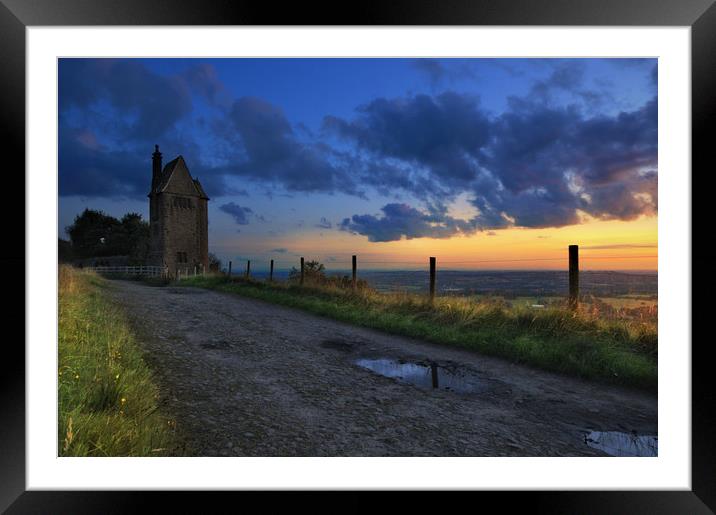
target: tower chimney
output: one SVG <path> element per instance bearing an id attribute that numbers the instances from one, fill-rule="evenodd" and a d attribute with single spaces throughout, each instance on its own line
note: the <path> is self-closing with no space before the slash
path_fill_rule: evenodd
<path id="1" fill-rule="evenodd" d="M 155 145 L 155 150 L 152 156 L 152 192 L 154 192 L 158 186 L 162 169 L 162 155 L 159 151 L 158 145 Z"/>

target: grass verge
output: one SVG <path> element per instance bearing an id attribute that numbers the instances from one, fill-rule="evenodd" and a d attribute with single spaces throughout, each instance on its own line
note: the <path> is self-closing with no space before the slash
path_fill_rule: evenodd
<path id="1" fill-rule="evenodd" d="M 60 456 L 154 456 L 171 455 L 176 447 L 175 421 L 161 413 L 158 407 L 159 392 L 128 323 L 121 311 L 107 299 L 103 292 L 108 286 L 107 281 L 92 273 L 79 271 L 61 264 L 59 272 L 59 297 L 58 388 L 59 410 L 58 439 Z"/>
<path id="2" fill-rule="evenodd" d="M 657 377 L 658 342 L 656 324 L 622 320 L 604 320 L 586 313 L 560 308 L 537 310 L 526 307 L 510 307 L 500 299 L 471 300 L 454 297 L 438 297 L 432 306 L 424 296 L 408 294 L 381 294 L 368 289 L 354 291 L 342 288 L 319 286 L 300 286 L 288 283 L 272 283 L 220 276 L 196 276 L 180 281 L 179 285 L 209 288 L 305 310 L 312 313 L 361 326 L 449 345 L 458 346 L 553 371 L 656 391 Z"/>

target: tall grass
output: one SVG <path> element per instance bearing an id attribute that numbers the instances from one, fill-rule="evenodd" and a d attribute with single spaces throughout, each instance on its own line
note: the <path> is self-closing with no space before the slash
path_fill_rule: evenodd
<path id="1" fill-rule="evenodd" d="M 175 422 L 158 409 L 158 389 L 146 364 L 134 335 L 120 309 L 109 301 L 103 291 L 109 287 L 107 281 L 92 273 L 79 271 L 61 264 L 59 271 L 59 288 L 58 397 L 59 401 L 58 450 L 60 456 L 155 456 L 172 454 L 176 447 Z"/>
<path id="2" fill-rule="evenodd" d="M 405 293 L 385 294 L 366 288 L 356 290 L 330 285 L 299 285 L 288 283 L 272 283 L 220 276 L 198 276 L 179 281 L 180 285 L 206 287 L 306 310 L 313 313 L 362 326 L 450 345 L 458 346 L 554 371 L 654 390 L 657 385 L 658 338 L 655 322 L 605 319 L 585 310 L 575 312 L 560 306 L 537 310 L 529 307 L 512 307 L 499 298 L 477 300 L 457 297 L 437 297 L 432 305 L 425 296 Z"/>

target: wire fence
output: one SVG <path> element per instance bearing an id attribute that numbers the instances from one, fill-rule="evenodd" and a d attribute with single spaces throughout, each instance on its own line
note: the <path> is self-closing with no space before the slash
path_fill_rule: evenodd
<path id="1" fill-rule="evenodd" d="M 343 278 L 343 284 L 363 281 L 371 288 L 382 293 L 402 292 L 444 296 L 497 296 L 539 307 L 568 299 L 576 304 L 577 299 L 592 304 L 602 304 L 602 310 L 653 308 L 658 298 L 658 284 L 656 272 L 579 271 L 579 263 L 598 263 L 610 260 L 657 259 L 656 254 L 619 254 L 600 255 L 588 253 L 581 254 L 573 264 L 567 252 L 558 257 L 494 259 L 449 259 L 431 258 L 394 260 L 368 255 L 364 258 L 359 255 L 318 255 L 313 256 L 240 259 L 230 261 L 222 270 L 234 276 L 250 277 L 257 280 L 286 281 L 290 279 L 302 283 L 305 277 L 314 277 L 319 262 L 321 276 Z M 565 265 L 546 269 L 532 269 L 528 266 L 506 266 L 545 262 Z M 503 264 L 507 268 L 500 270 L 493 266 Z"/>
<path id="2" fill-rule="evenodd" d="M 567 262 L 567 257 L 551 257 L 545 258 L 486 259 L 460 260 L 440 259 L 441 267 L 447 267 L 458 264 L 462 268 L 470 269 L 469 265 L 476 265 L 471 269 L 476 270 L 487 269 L 480 266 L 486 264 L 519 263 Z M 362 259 L 358 262 L 362 265 L 371 265 L 364 270 L 381 270 L 415 268 L 416 269 L 425 267 L 428 263 L 428 258 L 411 260 L 373 259 Z M 245 257 L 231 261 L 238 265 L 251 261 L 252 265 L 257 270 L 268 269 L 270 261 L 274 261 L 275 270 L 283 269 L 287 270 L 300 265 L 300 257 L 290 258 Z M 332 256 L 313 255 L 307 254 L 303 258 L 307 261 L 317 261 L 329 268 L 339 270 L 351 269 L 351 257 L 337 259 Z M 619 255 L 601 256 L 579 255 L 580 262 L 631 259 L 657 259 L 658 255 Z"/>

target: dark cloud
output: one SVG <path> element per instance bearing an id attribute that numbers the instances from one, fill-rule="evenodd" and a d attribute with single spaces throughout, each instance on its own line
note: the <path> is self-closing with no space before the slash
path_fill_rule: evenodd
<path id="1" fill-rule="evenodd" d="M 219 78 L 214 66 L 209 64 L 201 63 L 185 69 L 181 76 L 193 91 L 206 99 L 210 104 L 225 108 L 230 106 L 232 98 L 226 87 Z"/>
<path id="2" fill-rule="evenodd" d="M 248 224 L 253 213 L 252 209 L 245 207 L 240 206 L 234 202 L 230 202 L 222 205 L 218 208 L 222 211 L 232 216 L 235 222 L 240 225 L 246 225 Z"/>
<path id="3" fill-rule="evenodd" d="M 452 93 L 433 97 L 415 97 L 399 100 L 378 99 L 362 109 L 354 121 L 326 118 L 325 126 L 341 135 L 370 157 L 361 157 L 360 168 L 366 172 L 364 182 L 385 193 L 401 189 L 422 201 L 445 203 L 459 193 L 467 192 L 479 213 L 471 222 L 471 226 L 487 229 L 512 226 L 531 227 L 556 227 L 581 223 L 585 214 L 596 218 L 630 220 L 642 215 L 655 215 L 657 207 L 657 99 L 653 99 L 638 109 L 613 115 L 588 115 L 577 105 L 553 106 L 542 98 L 509 98 L 509 109 L 498 116 L 487 116 L 471 98 Z M 391 234 L 398 238 L 411 232 L 403 230 L 391 232 L 384 227 L 391 217 L 378 218 L 371 215 L 359 215 L 341 226 L 383 241 Z M 581 69 L 557 68 L 541 86 L 544 91 L 558 89 L 573 90 L 582 86 Z M 423 227 L 414 233 L 432 233 Z M 421 218 L 412 212 L 411 223 Z"/>
<path id="4" fill-rule="evenodd" d="M 324 217 L 321 217 L 320 223 L 316 224 L 316 227 L 326 229 L 331 229 L 332 227 L 332 223 Z"/>
<path id="5" fill-rule="evenodd" d="M 341 193 L 363 196 L 349 174 L 331 162 L 331 149 L 325 145 L 300 143 L 280 108 L 258 98 L 232 98 L 211 65 L 201 64 L 189 67 L 179 74 L 167 76 L 150 71 L 141 61 L 121 59 L 62 59 L 59 68 L 60 127 L 67 129 L 63 134 L 70 134 L 79 127 L 91 127 L 98 140 L 112 142 L 107 147 L 80 145 L 73 139 L 60 147 L 60 195 L 81 194 L 96 196 L 121 197 L 129 193 L 135 195 L 147 188 L 148 149 L 160 142 L 162 149 L 175 148 L 187 158 L 194 176 L 200 175 L 204 188 L 210 196 L 239 195 L 246 191 L 232 186 L 231 177 L 247 178 L 291 191 Z M 180 123 L 190 120 L 215 136 L 210 149 L 203 148 L 185 132 L 177 129 Z M 218 110 L 213 117 L 191 119 L 193 96 L 204 99 Z M 104 183 L 88 184 L 100 177 L 108 178 Z M 210 162 L 204 162 L 204 153 L 211 156 Z"/>
<path id="6" fill-rule="evenodd" d="M 418 58 L 410 62 L 412 66 L 427 77 L 430 83 L 434 88 L 447 82 L 453 82 L 462 79 L 471 79 L 477 77 L 474 68 L 467 63 L 461 60 L 454 60 L 450 59 L 444 60 L 440 60 L 429 58 Z"/>
<path id="7" fill-rule="evenodd" d="M 520 107 L 502 115 L 494 123 L 495 138 L 484 164 L 490 175 L 482 179 L 485 187 L 475 187 L 475 204 L 489 224 L 496 226 L 503 212 L 513 219 L 515 225 L 527 227 L 557 227 L 580 222 L 579 210 L 597 218 L 631 220 L 642 214 L 654 214 L 657 206 L 657 111 L 655 98 L 636 111 L 624 112 L 612 117 L 602 116 L 586 118 L 575 108 L 549 108 L 536 104 Z"/>
<path id="8" fill-rule="evenodd" d="M 60 196 L 77 196 L 145 200 L 151 186 L 151 155 L 154 145 L 138 146 L 129 146 L 125 148 L 113 149 L 101 144 L 95 133 L 88 129 L 77 129 L 62 124 L 59 129 L 58 174 Z M 221 194 L 247 195 L 246 190 L 238 189 L 226 183 L 226 178 L 213 169 L 202 165 L 196 145 L 190 141 L 178 141 L 166 138 L 167 145 L 160 148 L 165 156 L 177 155 L 166 150 L 175 149 L 184 155 L 193 177 L 200 180 L 204 189 L 211 199 Z"/>
<path id="9" fill-rule="evenodd" d="M 330 116 L 324 119 L 325 128 L 356 144 L 360 149 L 368 152 L 379 158 L 399 159 L 414 167 L 423 168 L 433 180 L 437 181 L 444 187 L 463 187 L 475 178 L 478 170 L 477 161 L 481 155 L 483 146 L 488 142 L 490 124 L 485 113 L 481 110 L 477 98 L 450 92 L 435 96 L 419 95 L 403 99 L 377 99 L 359 109 L 359 116 L 350 122 Z"/>
<path id="10" fill-rule="evenodd" d="M 179 78 L 163 76 L 150 71 L 140 62 L 133 60 L 95 59 L 62 59 L 58 71 L 59 104 L 61 111 L 74 107 L 83 109 L 105 102 L 114 112 L 115 122 L 124 121 L 124 136 L 134 140 L 158 138 L 164 134 L 179 120 L 192 110 L 191 93 L 187 83 Z"/>
<path id="11" fill-rule="evenodd" d="M 543 187 L 535 187 L 516 195 L 506 191 L 497 192 L 493 190 L 476 192 L 473 203 L 478 209 L 480 213 L 476 218 L 476 222 L 483 228 L 498 228 L 514 226 L 535 228 L 540 227 L 558 227 L 581 223 L 581 219 L 575 205 L 576 201 L 574 196 L 564 188 L 560 187 L 555 190 L 551 191 Z"/>
<path id="12" fill-rule="evenodd" d="M 430 190 L 429 186 L 430 182 L 423 176 L 413 170 L 409 165 L 401 164 L 393 164 L 380 159 L 360 161 L 357 156 L 355 161 L 363 171 L 362 178 L 363 183 L 372 187 L 381 195 L 387 197 L 395 194 L 396 190 L 408 191 L 421 198 L 425 198 Z"/>
<path id="13" fill-rule="evenodd" d="M 542 102 L 547 102 L 551 100 L 552 96 L 555 91 L 563 91 L 571 93 L 577 92 L 582 86 L 585 69 L 584 63 L 577 61 L 561 62 L 555 66 L 549 76 L 545 79 L 536 81 L 532 86 L 531 91 L 529 96 L 531 101 L 538 99 Z"/>
<path id="14" fill-rule="evenodd" d="M 143 159 L 139 156 L 131 152 L 107 149 L 101 146 L 91 131 L 61 127 L 59 132 L 58 165 L 59 192 L 61 196 L 107 197 L 122 198 L 145 198 L 150 188 L 151 176 L 151 165 L 148 158 Z"/>
<path id="15" fill-rule="evenodd" d="M 340 230 L 367 236 L 369 241 L 376 242 L 384 242 L 425 237 L 438 238 L 448 238 L 460 234 L 473 234 L 477 229 L 474 223 L 454 218 L 447 215 L 444 207 L 438 207 L 430 206 L 427 212 L 421 211 L 405 204 L 394 203 L 385 205 L 382 209 L 382 216 L 366 215 L 354 215 L 350 218 L 345 218 L 339 226 Z"/>
<path id="16" fill-rule="evenodd" d="M 456 194 L 459 188 L 449 186 L 431 177 L 429 173 L 422 169 L 417 169 L 409 163 L 401 162 L 396 162 L 390 159 L 382 159 L 376 156 L 365 160 L 357 156 L 350 161 L 353 168 L 359 175 L 361 184 L 372 187 L 376 192 L 385 197 L 400 198 L 400 192 L 406 192 L 418 199 L 425 201 L 431 198 L 447 199 Z"/>
<path id="17" fill-rule="evenodd" d="M 547 76 L 533 82 L 528 94 L 521 98 L 513 98 L 509 101 L 513 107 L 521 104 L 525 105 L 540 104 L 545 107 L 557 105 L 570 104 L 589 113 L 598 113 L 606 109 L 611 109 L 620 102 L 613 94 L 613 83 L 603 76 L 593 78 L 587 85 L 586 76 L 587 67 L 585 62 L 580 60 L 572 60 L 566 61 L 541 60 L 549 72 Z"/>
<path id="18" fill-rule="evenodd" d="M 426 75 L 432 84 L 437 84 L 443 80 L 448 75 L 448 71 L 444 65 L 439 60 L 426 58 L 412 60 L 411 63 L 413 67 Z"/>
<path id="19" fill-rule="evenodd" d="M 204 188 L 210 196 L 241 193 L 228 185 L 224 176 L 212 167 L 203 165 L 201 148 L 188 133 L 175 130 L 178 124 L 187 119 L 192 111 L 192 94 L 203 96 L 216 101 L 224 91 L 211 66 L 203 65 L 187 68 L 182 75 L 166 76 L 155 73 L 136 60 L 108 59 L 61 59 L 58 69 L 59 133 L 59 196 L 78 195 L 109 198 L 144 197 L 149 190 L 151 179 L 151 153 L 155 143 L 159 143 L 166 157 L 181 153 L 186 158 L 194 177 L 200 177 Z"/>
<path id="20" fill-rule="evenodd" d="M 180 74 L 166 76 L 151 71 L 140 61 L 132 59 L 94 59 L 62 58 L 58 70 L 58 95 L 60 110 L 65 111 L 73 108 L 84 109 L 99 106 L 104 109 L 109 108 L 115 117 L 128 119 L 125 135 L 136 139 L 160 137 L 192 110 L 192 93 L 205 98 L 212 103 L 221 105 L 228 101 L 228 93 L 218 77 L 215 68 L 208 64 L 199 64 L 189 67 Z"/>
<path id="21" fill-rule="evenodd" d="M 362 196 L 355 183 L 345 170 L 334 165 L 330 159 L 330 149 L 324 145 L 301 143 L 296 137 L 291 125 L 280 108 L 261 99 L 253 97 L 243 97 L 234 102 L 228 115 L 228 122 L 216 135 L 241 147 L 233 156 L 228 156 L 228 162 L 220 168 L 223 174 L 245 177 L 257 181 L 273 183 L 289 191 L 330 193 L 339 192 Z"/>
<path id="22" fill-rule="evenodd" d="M 271 249 L 270 252 L 279 253 L 287 253 L 289 249 L 285 248 L 273 248 L 275 249 Z"/>

